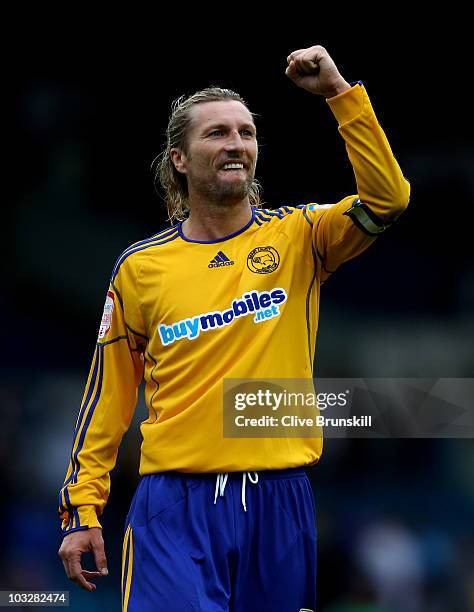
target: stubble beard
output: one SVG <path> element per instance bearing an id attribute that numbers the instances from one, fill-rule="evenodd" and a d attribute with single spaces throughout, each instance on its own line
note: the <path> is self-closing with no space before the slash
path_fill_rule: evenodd
<path id="1" fill-rule="evenodd" d="M 208 181 L 194 177 L 193 184 L 194 191 L 202 198 L 220 206 L 232 206 L 241 201 L 249 195 L 251 186 L 255 175 L 248 173 L 246 177 L 245 181 L 224 181 L 217 179 L 214 181 Z"/>

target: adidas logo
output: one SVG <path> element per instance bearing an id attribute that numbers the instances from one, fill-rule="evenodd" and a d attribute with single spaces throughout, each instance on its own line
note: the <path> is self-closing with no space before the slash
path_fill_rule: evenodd
<path id="1" fill-rule="evenodd" d="M 234 265 L 235 262 L 230 260 L 229 259 L 222 251 L 219 251 L 216 255 L 210 262 L 208 265 L 209 268 L 217 268 L 227 266 Z"/>

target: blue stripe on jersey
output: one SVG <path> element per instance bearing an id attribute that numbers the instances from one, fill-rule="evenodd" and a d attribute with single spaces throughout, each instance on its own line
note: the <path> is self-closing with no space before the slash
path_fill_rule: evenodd
<path id="1" fill-rule="evenodd" d="M 70 501 L 68 493 L 66 488 L 65 487 L 60 491 L 59 496 L 59 503 L 60 511 L 62 512 L 69 509 L 70 507 Z M 63 502 L 63 498 L 62 496 L 64 493 L 64 504 Z"/>
<path id="2" fill-rule="evenodd" d="M 266 211 L 262 210 L 260 211 L 259 212 L 260 218 L 261 218 L 267 221 L 271 221 L 272 217 L 272 216 L 276 216 L 278 215 L 272 215 Z"/>
<path id="3" fill-rule="evenodd" d="M 82 448 L 87 430 L 90 423 L 101 393 L 103 372 L 103 354 L 104 350 L 102 346 L 98 345 L 99 353 L 99 373 L 98 384 L 95 396 L 83 426 L 78 445 L 74 454 L 74 458 L 76 462 L 76 468 L 73 477 L 72 482 L 77 484 L 77 477 L 80 470 L 80 463 L 78 459 L 78 455 Z"/>
<path id="4" fill-rule="evenodd" d="M 64 495 L 66 504 L 66 508 L 70 508 L 71 506 L 69 495 L 67 488 L 65 488 L 64 491 Z"/>
<path id="5" fill-rule="evenodd" d="M 167 228 L 161 231 L 156 234 L 145 239 L 132 244 L 123 251 L 116 261 L 114 265 L 114 270 L 118 263 L 121 258 L 129 251 L 144 244 L 148 243 L 155 240 L 159 240 L 167 237 L 172 234 L 175 228 Z"/>
<path id="6" fill-rule="evenodd" d="M 89 527 L 86 525 L 72 528 L 72 521 L 71 519 L 66 528 L 62 530 L 62 535 L 66 535 L 73 532 L 85 530 L 87 530 Z"/>
<path id="7" fill-rule="evenodd" d="M 62 504 L 61 493 L 64 492 L 66 508 L 70 508 L 70 502 L 67 490 L 67 486 L 73 479 L 76 468 L 76 464 L 73 451 L 78 432 L 80 429 L 83 416 L 86 409 L 89 403 L 93 388 L 94 388 L 97 374 L 98 359 L 97 358 L 97 346 L 94 353 L 94 370 L 89 385 L 87 395 L 81 407 L 80 411 L 74 432 L 71 453 L 71 473 L 68 479 L 64 482 L 63 487 L 60 493 L 60 506 L 65 509 Z"/>
<path id="8" fill-rule="evenodd" d="M 75 523 L 74 527 L 76 527 L 76 528 L 81 526 L 78 512 L 77 508 L 74 508 L 73 510 L 73 514 L 75 518 Z"/>
<path id="9" fill-rule="evenodd" d="M 285 205 L 286 206 L 282 206 L 275 210 L 279 213 L 284 217 L 288 215 L 288 214 L 292 214 L 294 211 L 287 206 Z"/>
<path id="10" fill-rule="evenodd" d="M 306 208 L 303 211 L 303 215 L 311 227 L 313 226 L 313 222 L 312 221 L 308 215 Z"/>
<path id="11" fill-rule="evenodd" d="M 60 512 L 67 510 L 66 501 L 66 497 L 65 493 L 67 493 L 64 484 L 59 493 L 59 506 Z M 64 504 L 63 501 L 63 493 L 64 495 Z"/>
<path id="12" fill-rule="evenodd" d="M 275 210 L 276 211 L 266 209 L 262 209 L 262 213 L 263 212 L 267 215 L 272 216 L 276 216 L 280 219 L 284 218 L 285 215 Z"/>
<path id="13" fill-rule="evenodd" d="M 76 426 L 74 432 L 74 437 L 76 437 L 81 425 L 84 413 L 89 403 L 95 384 L 97 374 L 98 364 L 98 351 L 97 344 L 94 354 L 94 368 L 93 372 L 89 386 L 87 395 L 81 407 Z"/>
<path id="14" fill-rule="evenodd" d="M 68 483 L 72 481 L 77 466 L 74 458 L 73 451 L 78 432 L 80 430 L 84 414 L 88 407 L 97 376 L 98 362 L 98 351 L 97 345 L 94 354 L 94 367 L 92 376 L 89 385 L 87 395 L 81 407 L 75 429 L 74 430 L 73 440 L 71 452 L 71 474 L 65 482 L 63 486 L 65 493 L 65 498 L 67 495 L 67 489 L 65 488 Z M 67 497 L 66 502 L 68 508 L 69 506 L 69 501 Z"/>
<path id="15" fill-rule="evenodd" d="M 255 214 L 254 220 L 257 224 L 257 225 L 261 226 L 263 225 L 261 221 L 260 222 L 258 218 Z"/>
<path id="16" fill-rule="evenodd" d="M 266 222 L 272 221 L 271 220 L 271 216 L 270 218 L 266 218 L 259 210 L 257 213 L 257 210 L 255 214 L 261 221 Z"/>
<path id="17" fill-rule="evenodd" d="M 161 231 L 154 235 L 142 240 L 132 244 L 122 253 L 120 257 L 125 254 L 129 250 L 149 242 L 153 240 L 157 240 L 168 237 L 170 235 L 176 230 L 176 227 L 170 227 L 172 228 L 167 228 Z"/>
<path id="18" fill-rule="evenodd" d="M 164 240 L 169 237 L 174 235 L 177 229 L 178 228 L 174 227 L 163 231 L 155 235 L 141 241 L 134 243 L 125 249 L 121 254 L 116 261 L 114 265 L 114 271 L 120 264 L 121 260 L 126 258 L 130 254 L 135 251 L 138 247 L 149 244 L 153 242 Z"/>
<path id="19" fill-rule="evenodd" d="M 113 271 L 111 278 L 111 282 L 113 282 L 118 273 L 120 267 L 125 260 L 128 256 L 134 253 L 154 246 L 158 246 L 166 243 L 172 241 L 178 237 L 178 232 L 175 228 L 171 234 L 165 239 L 158 239 L 153 238 L 147 241 L 148 243 L 141 246 L 137 248 L 129 248 L 120 256 L 115 265 Z"/>

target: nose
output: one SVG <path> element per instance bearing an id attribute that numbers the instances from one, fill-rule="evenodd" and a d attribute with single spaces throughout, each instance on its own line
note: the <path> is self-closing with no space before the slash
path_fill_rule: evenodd
<path id="1" fill-rule="evenodd" d="M 245 152 L 245 147 L 244 142 L 240 134 L 237 130 L 235 130 L 229 133 L 229 138 L 227 139 L 224 147 L 227 152 L 231 152 L 233 151 L 242 153 Z"/>

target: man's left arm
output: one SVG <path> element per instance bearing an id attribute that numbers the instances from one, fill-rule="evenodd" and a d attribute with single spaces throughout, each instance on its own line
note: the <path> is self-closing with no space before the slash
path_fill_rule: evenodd
<path id="1" fill-rule="evenodd" d="M 318 256 L 323 266 L 323 280 L 342 263 L 361 252 L 403 212 L 409 201 L 410 185 L 403 175 L 382 129 L 376 117 L 364 86 L 359 83 L 352 87 L 343 79 L 324 47 L 317 46 L 293 52 L 288 58 L 289 65 L 285 73 L 299 86 L 314 94 L 324 95 L 339 124 L 339 131 L 345 140 L 347 152 L 354 171 L 358 192 L 333 205 L 323 206 L 308 206 L 304 214 L 313 227 L 313 234 Z"/>
<path id="2" fill-rule="evenodd" d="M 403 175 L 397 161 L 392 152 L 386 136 L 378 122 L 364 86 L 359 83 L 344 92 L 326 100 L 338 122 L 340 132 L 345 141 L 348 155 L 353 168 L 357 186 L 357 192 L 360 202 L 354 203 L 352 212 L 348 213 L 356 224 L 363 230 L 376 235 L 397 218 L 405 209 L 408 204 L 410 192 L 410 185 Z"/>

